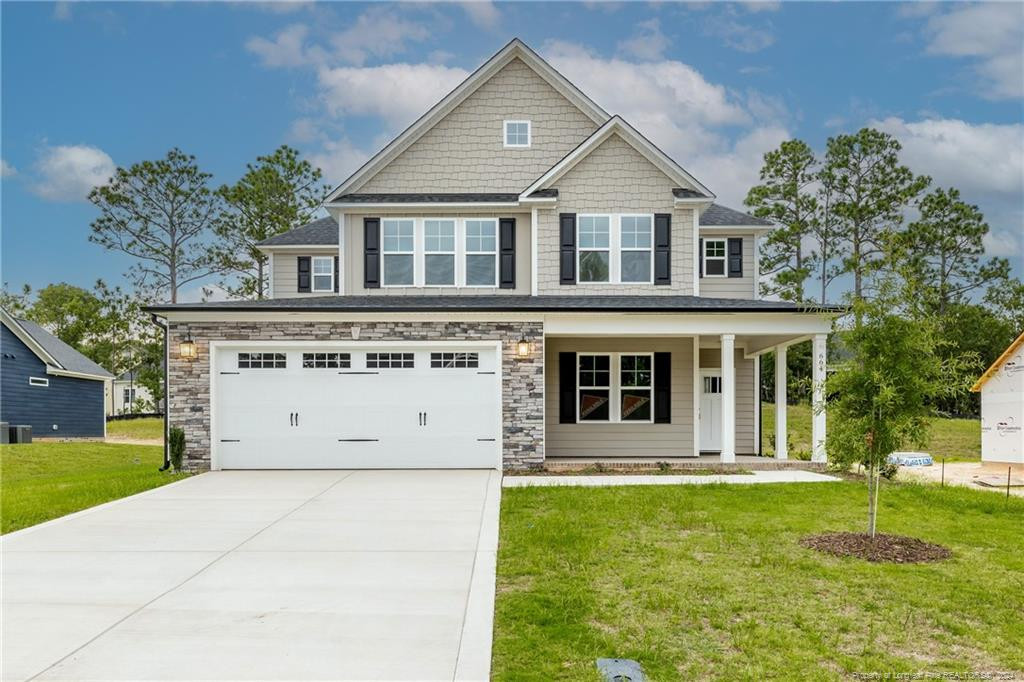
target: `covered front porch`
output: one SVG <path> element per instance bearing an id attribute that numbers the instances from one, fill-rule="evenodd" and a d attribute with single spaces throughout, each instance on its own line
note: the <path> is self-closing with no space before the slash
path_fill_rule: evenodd
<path id="1" fill-rule="evenodd" d="M 811 464 L 816 467 L 826 464 L 826 422 L 823 402 L 827 344 L 831 315 L 816 313 L 736 313 L 711 315 L 637 315 L 559 317 L 545 322 L 545 459 L 549 469 L 596 466 L 641 468 L 665 463 L 674 468 L 736 467 L 741 468 L 782 468 L 807 465 L 807 461 L 791 460 L 787 447 L 787 348 L 798 343 L 812 344 L 812 433 Z M 775 457 L 764 457 L 761 442 L 760 364 L 766 353 L 775 353 Z"/>

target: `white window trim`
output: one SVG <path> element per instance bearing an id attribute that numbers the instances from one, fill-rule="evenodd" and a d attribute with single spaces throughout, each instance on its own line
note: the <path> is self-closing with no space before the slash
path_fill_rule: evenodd
<path id="1" fill-rule="evenodd" d="M 633 285 L 654 284 L 654 213 L 581 213 L 577 215 L 576 228 L 576 260 L 577 284 L 586 286 Z M 650 217 L 651 231 L 651 247 L 647 249 L 635 248 L 631 247 L 623 249 L 621 245 L 621 221 L 622 217 Z M 580 228 L 581 218 L 607 217 L 609 221 L 609 245 L 608 249 L 600 248 L 580 248 Z M 648 250 L 650 254 L 650 278 L 646 281 L 621 281 L 621 255 L 623 251 L 643 251 Z M 579 279 L 580 267 L 580 256 L 585 251 L 609 251 L 609 279 L 605 281 L 583 281 Z"/>
<path id="2" fill-rule="evenodd" d="M 416 275 L 414 271 L 414 283 L 425 288 L 455 288 L 459 286 L 460 279 L 459 256 L 459 219 L 451 217 L 433 217 L 423 218 L 418 221 L 414 220 L 414 238 L 417 232 L 421 233 L 422 247 L 418 249 L 417 261 L 419 266 L 418 270 L 422 273 L 422 282 L 416 281 Z M 427 221 L 448 221 L 453 223 L 453 251 L 427 251 L 426 246 L 426 238 L 425 229 Z M 453 266 L 453 279 L 451 284 L 426 284 L 426 255 L 451 255 L 454 261 Z"/>
<path id="3" fill-rule="evenodd" d="M 333 293 L 335 281 L 334 278 L 334 255 L 329 256 L 311 256 L 310 271 L 310 293 Z M 326 289 L 316 287 L 316 280 L 317 276 L 316 269 L 316 262 L 325 260 L 329 261 L 330 287 Z M 318 276 L 322 277 L 325 275 L 321 272 Z"/>
<path id="4" fill-rule="evenodd" d="M 391 216 L 381 219 L 380 246 L 381 261 L 380 266 L 381 288 L 406 288 L 422 286 L 422 268 L 417 266 L 418 254 L 422 252 L 423 243 L 421 226 L 422 222 L 410 217 Z M 413 251 L 387 251 L 384 247 L 385 234 L 383 225 L 389 221 L 413 221 Z M 412 284 L 389 284 L 385 282 L 385 261 L 387 255 L 409 255 L 413 257 L 413 277 Z"/>
<path id="5" fill-rule="evenodd" d="M 503 144 L 504 148 L 529 148 L 532 144 L 532 124 L 530 120 L 504 120 L 503 123 L 502 132 Z M 526 144 L 510 144 L 508 141 L 508 128 L 509 124 L 526 124 L 527 128 L 527 140 Z"/>
<path id="6" fill-rule="evenodd" d="M 621 280 L 621 270 L 622 254 L 626 252 L 647 252 L 649 256 L 649 276 L 647 280 L 627 281 L 619 282 L 623 284 L 654 284 L 654 214 L 618 214 L 617 219 L 619 234 L 619 251 L 617 258 L 619 265 L 619 276 Z M 622 246 L 622 219 L 627 217 L 632 218 L 639 218 L 644 217 L 649 218 L 650 232 L 649 231 L 650 242 L 649 246 L 645 248 L 641 247 L 626 247 Z"/>
<path id="7" fill-rule="evenodd" d="M 49 378 L 29 377 L 28 382 L 30 386 L 43 387 L 49 387 Z"/>
<path id="8" fill-rule="evenodd" d="M 655 412 L 654 367 L 654 352 L 585 352 L 576 354 L 576 422 L 580 424 L 653 424 Z M 651 396 L 651 403 L 650 416 L 648 420 L 623 420 L 621 416 L 621 360 L 622 356 L 645 356 L 650 358 L 651 368 L 651 383 L 649 387 L 625 387 L 626 389 L 637 388 L 650 390 Z M 581 418 L 580 409 L 580 394 L 582 390 L 588 389 L 605 390 L 605 387 L 593 386 L 584 387 L 579 383 L 580 369 L 580 359 L 584 356 L 609 356 L 610 384 L 607 388 L 610 402 L 608 420 L 585 420 Z"/>
<path id="9" fill-rule="evenodd" d="M 703 241 L 703 251 L 701 255 L 702 261 L 702 270 L 704 278 L 724 278 L 728 277 L 728 242 L 726 238 L 714 238 L 710 239 L 705 237 Z M 709 274 L 707 264 L 709 259 L 707 255 L 708 247 L 710 243 L 722 243 L 724 256 L 720 257 L 713 257 L 709 260 L 717 261 L 721 260 L 723 264 L 723 274 Z"/>
<path id="10" fill-rule="evenodd" d="M 474 217 L 461 220 L 461 230 L 456 229 L 461 238 L 459 242 L 463 248 L 461 258 L 463 266 L 463 277 L 457 280 L 461 287 L 473 289 L 492 289 L 497 288 L 500 275 L 499 271 L 500 265 L 499 258 L 500 248 L 500 223 L 497 218 L 483 217 Z M 494 224 L 494 251 L 472 251 L 468 249 L 467 244 L 466 223 L 470 221 L 488 221 Z M 492 284 L 469 284 L 467 280 L 468 268 L 466 262 L 468 255 L 493 255 L 494 265 L 494 280 Z"/>

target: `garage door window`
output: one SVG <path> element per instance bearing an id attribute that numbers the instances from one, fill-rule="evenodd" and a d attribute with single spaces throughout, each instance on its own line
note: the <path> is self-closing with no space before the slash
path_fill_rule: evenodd
<path id="1" fill-rule="evenodd" d="M 351 364 L 349 353 L 303 353 L 303 368 L 350 368 Z"/>
<path id="2" fill-rule="evenodd" d="M 414 353 L 367 353 L 367 368 L 414 368 Z"/>
<path id="3" fill-rule="evenodd" d="M 272 368 L 286 368 L 286 353 L 238 353 L 238 368 L 243 369 Z"/>
<path id="4" fill-rule="evenodd" d="M 447 369 L 454 368 L 479 368 L 479 354 L 475 352 L 470 353 L 466 352 L 435 352 L 431 354 L 431 367 Z"/>

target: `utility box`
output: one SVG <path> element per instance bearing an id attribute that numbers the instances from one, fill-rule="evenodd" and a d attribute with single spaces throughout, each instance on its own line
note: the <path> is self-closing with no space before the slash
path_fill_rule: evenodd
<path id="1" fill-rule="evenodd" d="M 32 427 L 29 425 L 13 425 L 8 428 L 9 438 L 9 443 L 22 444 L 32 443 Z"/>
<path id="2" fill-rule="evenodd" d="M 10 444 L 10 439 L 9 424 L 6 422 L 0 422 L 0 444 Z"/>

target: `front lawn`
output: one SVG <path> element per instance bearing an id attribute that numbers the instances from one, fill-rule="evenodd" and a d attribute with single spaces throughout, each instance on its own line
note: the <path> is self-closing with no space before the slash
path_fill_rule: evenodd
<path id="1" fill-rule="evenodd" d="M 146 417 L 134 419 L 122 419 L 107 421 L 107 437 L 114 439 L 122 438 L 127 439 L 153 440 L 162 441 L 164 430 L 163 419 L 158 417 Z"/>
<path id="2" fill-rule="evenodd" d="M 862 482 L 808 484 L 616 487 L 612 488 L 524 488 L 503 490 L 498 568 L 493 672 L 497 680 L 598 680 L 595 658 L 618 657 L 638 659 L 651 679 L 849 679 L 854 672 L 1024 670 L 1024 554 L 1021 550 L 1024 502 L 966 489 L 918 485 L 887 485 L 880 493 L 879 529 L 884 532 L 909 535 L 950 547 L 954 557 L 942 563 L 910 565 L 877 564 L 816 553 L 797 544 L 804 535 L 835 530 L 864 530 L 867 492 Z"/>
<path id="3" fill-rule="evenodd" d="M 925 450 L 934 456 L 936 462 L 945 457 L 947 461 L 980 461 L 981 433 L 979 419 L 959 419 L 934 417 L 930 420 L 931 424 L 930 442 Z M 787 411 L 787 428 L 791 445 L 790 454 L 791 459 L 796 452 L 803 451 L 809 454 L 811 446 L 811 425 L 812 415 L 810 405 L 805 403 L 789 405 Z M 774 433 L 774 404 L 762 402 L 762 424 L 763 452 L 768 453 L 774 452 L 770 438 Z"/>
<path id="4" fill-rule="evenodd" d="M 32 525 L 105 502 L 127 496 L 177 480 L 183 475 L 157 471 L 163 461 L 162 447 L 90 442 L 40 442 L 24 445 L 5 445 L 0 448 L 0 532 L 5 533 Z"/>

